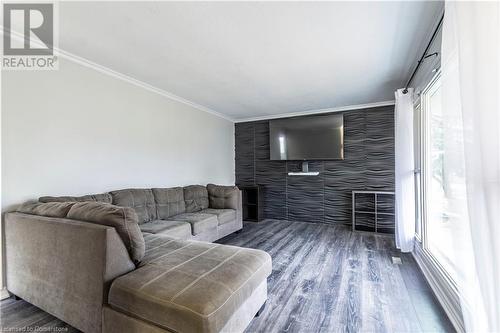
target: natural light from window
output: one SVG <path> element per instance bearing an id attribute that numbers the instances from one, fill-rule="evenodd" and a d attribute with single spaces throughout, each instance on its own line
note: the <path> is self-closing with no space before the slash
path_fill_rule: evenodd
<path id="1" fill-rule="evenodd" d="M 457 263 L 461 255 L 460 244 L 464 244 L 465 239 L 460 239 L 464 233 L 459 231 L 466 226 L 464 219 L 467 213 L 466 202 L 465 172 L 463 166 L 463 153 L 454 147 L 461 147 L 456 143 L 462 141 L 462 132 L 458 122 L 450 121 L 446 114 L 443 114 L 441 90 L 441 81 L 439 76 L 427 90 L 424 96 L 426 108 L 425 137 L 426 142 L 424 172 L 426 226 L 426 248 L 453 280 L 457 281 L 460 274 Z"/>

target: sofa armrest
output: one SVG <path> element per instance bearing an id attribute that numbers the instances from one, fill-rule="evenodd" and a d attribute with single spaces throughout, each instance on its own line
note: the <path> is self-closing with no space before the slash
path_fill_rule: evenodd
<path id="1" fill-rule="evenodd" d="M 108 289 L 113 279 L 135 269 L 124 244 L 114 228 L 81 221 L 17 213 L 6 213 L 5 219 L 6 280 L 8 290 L 18 296 L 52 314 L 84 332 L 101 332 L 102 305 L 106 302 Z"/>

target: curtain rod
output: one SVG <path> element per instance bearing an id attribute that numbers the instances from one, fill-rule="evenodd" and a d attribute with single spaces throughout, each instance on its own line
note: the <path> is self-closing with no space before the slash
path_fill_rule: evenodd
<path id="1" fill-rule="evenodd" d="M 435 29 L 428 44 L 427 45 L 420 59 L 417 64 L 416 68 L 414 70 L 403 91 L 403 94 L 406 94 L 408 92 L 408 88 L 419 68 L 422 62 L 427 58 L 438 55 L 438 51 L 431 54 L 426 54 L 429 49 L 436 36 L 439 29 L 442 24 L 444 17 L 444 13 L 443 13 L 438 24 Z"/>

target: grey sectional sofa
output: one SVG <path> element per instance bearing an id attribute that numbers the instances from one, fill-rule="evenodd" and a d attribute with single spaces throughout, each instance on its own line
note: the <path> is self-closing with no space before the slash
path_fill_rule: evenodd
<path id="1" fill-rule="evenodd" d="M 202 240 L 212 241 L 242 228 L 240 191 L 236 188 L 211 185 L 206 187 L 196 185 L 182 188 L 156 189 L 130 189 L 80 197 L 41 197 L 37 203 L 24 204 L 17 212 L 5 214 L 6 268 L 7 287 L 9 291 L 85 332 L 242 332 L 267 300 L 267 278 L 271 272 L 271 257 L 263 251 L 197 241 Z"/>
<path id="2" fill-rule="evenodd" d="M 108 193 L 75 197 L 40 197 L 39 202 L 84 201 L 95 201 L 109 203 L 114 205 L 133 208 L 138 216 L 140 229 L 144 232 L 156 234 L 162 234 L 181 239 L 189 239 L 212 242 L 242 229 L 242 210 L 241 193 L 236 186 L 218 186 L 211 183 L 206 186 L 194 185 L 184 187 L 141 189 L 127 189 L 112 191 Z"/>

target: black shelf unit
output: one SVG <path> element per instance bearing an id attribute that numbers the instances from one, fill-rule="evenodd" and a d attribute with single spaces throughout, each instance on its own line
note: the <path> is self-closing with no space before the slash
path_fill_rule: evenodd
<path id="1" fill-rule="evenodd" d="M 395 202 L 394 196 L 394 192 L 382 191 L 352 191 L 352 227 L 353 231 L 366 231 L 380 233 L 391 234 L 395 234 L 395 210 L 394 206 Z"/>
<path id="2" fill-rule="evenodd" d="M 260 188 L 257 184 L 252 186 L 239 186 L 239 188 L 242 192 L 243 198 L 242 196 L 243 219 L 244 221 L 259 222 L 262 220 L 262 208 L 260 192 Z"/>

